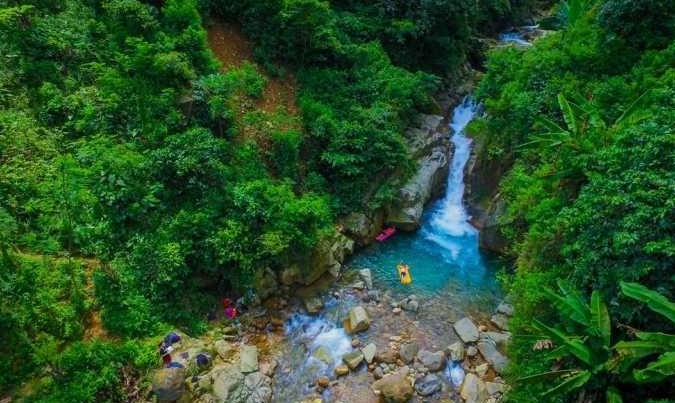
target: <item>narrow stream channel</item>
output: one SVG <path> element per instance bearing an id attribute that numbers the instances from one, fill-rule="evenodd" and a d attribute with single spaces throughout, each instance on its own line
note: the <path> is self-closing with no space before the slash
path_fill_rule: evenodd
<path id="1" fill-rule="evenodd" d="M 367 332 L 347 336 L 341 322 L 355 304 L 366 304 L 349 292 L 337 293 L 326 302 L 326 306 L 319 316 L 295 315 L 285 324 L 288 343 L 280 360 L 282 373 L 276 377 L 274 395 L 276 401 L 300 401 L 314 392 L 314 380 L 323 375 L 335 380 L 334 369 L 341 361 L 341 356 L 350 351 L 352 338 L 357 337 L 362 344 L 375 343 L 379 351 L 388 349 L 392 338 L 401 337 L 418 342 L 420 349 L 441 350 L 457 340 L 451 323 L 465 316 L 486 320 L 494 310 L 500 298 L 495 261 L 478 250 L 478 231 L 468 223 L 469 216 L 463 204 L 464 182 L 464 168 L 471 151 L 471 140 L 464 135 L 464 129 L 477 112 L 477 106 L 469 96 L 454 109 L 451 125 L 452 141 L 455 147 L 445 197 L 430 204 L 423 216 L 421 229 L 413 234 L 398 233 L 383 243 L 377 243 L 354 255 L 347 264 L 348 272 L 366 268 L 371 269 L 374 288 L 383 296 L 378 304 L 369 301 L 373 310 L 380 312 Z M 377 402 L 369 387 L 373 380 L 364 365 L 359 370 L 341 379 L 339 383 L 322 392 L 323 401 L 348 401 Z M 403 312 L 398 315 L 391 314 L 391 302 L 399 301 L 414 294 L 421 304 L 418 313 Z M 410 266 L 413 282 L 408 285 L 400 284 L 395 266 L 401 261 Z M 445 373 L 445 397 L 452 397 L 457 385 L 453 385 L 452 378 L 457 378 L 456 368 L 449 368 Z M 321 349 L 328 351 L 330 356 L 319 360 Z"/>

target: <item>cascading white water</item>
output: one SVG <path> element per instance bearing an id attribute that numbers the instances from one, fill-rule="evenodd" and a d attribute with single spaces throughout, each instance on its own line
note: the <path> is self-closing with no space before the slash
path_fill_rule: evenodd
<path id="1" fill-rule="evenodd" d="M 463 204 L 463 198 L 465 187 L 463 179 L 464 175 L 464 168 L 471 152 L 471 139 L 465 136 L 464 130 L 475 115 L 478 107 L 468 95 L 459 106 L 454 109 L 453 116 L 450 126 L 453 134 L 451 140 L 455 147 L 451 164 L 447 186 L 447 192 L 441 207 L 433 217 L 431 221 L 432 226 L 446 234 L 459 237 L 468 234 L 473 234 L 477 230 L 468 223 L 468 214 Z"/>

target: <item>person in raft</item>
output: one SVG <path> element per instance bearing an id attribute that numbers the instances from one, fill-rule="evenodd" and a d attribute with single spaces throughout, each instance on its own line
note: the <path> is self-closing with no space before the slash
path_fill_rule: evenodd
<path id="1" fill-rule="evenodd" d="M 400 275 L 402 281 L 407 275 L 407 268 L 406 266 L 402 266 L 402 267 L 400 271 Z"/>

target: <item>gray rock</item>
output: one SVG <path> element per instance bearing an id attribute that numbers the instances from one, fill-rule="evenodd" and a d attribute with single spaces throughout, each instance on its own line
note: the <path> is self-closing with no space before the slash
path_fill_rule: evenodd
<path id="1" fill-rule="evenodd" d="M 438 371 L 445 368 L 446 363 L 446 359 L 444 351 L 431 352 L 426 350 L 423 350 L 418 353 L 417 357 L 420 362 L 428 369 L 433 372 Z"/>
<path id="2" fill-rule="evenodd" d="M 488 394 L 492 396 L 493 396 L 504 393 L 506 389 L 506 385 L 504 383 L 498 382 L 486 382 L 486 386 Z"/>
<path id="3" fill-rule="evenodd" d="M 408 368 L 403 366 L 398 372 L 385 375 L 380 379 L 374 382 L 371 386 L 371 388 L 375 394 L 380 395 L 386 402 L 395 403 L 403 403 L 408 402 L 413 395 L 414 391 L 412 386 L 407 378 Z"/>
<path id="4" fill-rule="evenodd" d="M 154 374 L 152 382 L 152 389 L 159 401 L 174 401 L 179 399 L 185 391 L 185 377 L 186 375 L 185 368 L 163 368 Z"/>
<path id="5" fill-rule="evenodd" d="M 407 311 L 414 312 L 418 312 L 419 308 L 419 302 L 416 300 L 410 300 L 404 307 L 405 310 Z"/>
<path id="6" fill-rule="evenodd" d="M 258 371 L 259 367 L 258 360 L 258 350 L 256 346 L 250 345 L 243 345 L 240 349 L 240 371 L 243 373 L 247 373 L 251 372 Z"/>
<path id="7" fill-rule="evenodd" d="M 354 333 L 363 331 L 368 329 L 370 325 L 370 319 L 366 311 L 363 307 L 359 306 L 354 306 L 349 313 L 348 319 L 345 322 L 345 330 L 349 333 Z"/>
<path id="8" fill-rule="evenodd" d="M 486 401 L 489 397 L 487 391 L 485 383 L 481 380 L 474 374 L 468 373 L 465 377 L 462 385 L 460 389 L 460 393 L 461 397 L 465 400 L 465 403 L 482 403 Z"/>
<path id="9" fill-rule="evenodd" d="M 372 274 L 370 269 L 361 269 L 363 270 L 359 270 L 359 276 L 363 281 L 368 289 L 372 290 L 373 286 L 372 279 Z"/>
<path id="10" fill-rule="evenodd" d="M 244 382 L 244 374 L 242 374 L 236 366 L 228 364 L 214 368 L 210 373 L 212 378 L 214 396 L 221 402 L 245 402 L 246 394 Z"/>
<path id="11" fill-rule="evenodd" d="M 363 354 L 365 360 L 368 364 L 372 363 L 377 351 L 376 345 L 373 343 L 369 343 L 369 344 L 362 348 L 361 350 Z"/>
<path id="12" fill-rule="evenodd" d="M 479 341 L 479 334 L 478 329 L 474 323 L 472 322 L 470 318 L 466 317 L 458 321 L 453 324 L 454 329 L 462 341 L 466 343 Z"/>
<path id="13" fill-rule="evenodd" d="M 306 309 L 308 313 L 313 315 L 318 313 L 323 309 L 324 305 L 324 304 L 321 298 L 316 296 L 312 296 L 304 299 L 304 304 Z"/>
<path id="14" fill-rule="evenodd" d="M 332 365 L 333 363 L 333 358 L 331 352 L 328 347 L 324 346 L 319 346 L 319 347 L 315 349 L 311 356 L 315 359 L 316 359 L 323 362 L 328 365 Z"/>
<path id="15" fill-rule="evenodd" d="M 353 370 L 357 368 L 361 363 L 364 359 L 364 354 L 359 351 L 354 351 L 343 355 L 343 361 L 349 368 Z"/>
<path id="16" fill-rule="evenodd" d="M 347 375 L 349 372 L 349 368 L 348 366 L 344 364 L 341 364 L 336 366 L 335 371 L 336 376 L 340 376 Z"/>
<path id="17" fill-rule="evenodd" d="M 465 348 L 463 343 L 461 342 L 456 342 L 446 348 L 446 350 L 452 361 L 460 361 L 464 360 L 465 354 Z"/>
<path id="18" fill-rule="evenodd" d="M 469 357 L 475 357 L 478 352 L 477 348 L 475 346 L 471 345 L 466 348 L 466 355 Z"/>
<path id="19" fill-rule="evenodd" d="M 497 372 L 501 374 L 506 366 L 508 362 L 507 358 L 498 351 L 497 350 L 495 345 L 493 342 L 481 341 L 476 345 L 481 354 L 485 359 L 495 370 Z"/>
<path id="20" fill-rule="evenodd" d="M 420 379 L 416 380 L 414 387 L 417 393 L 423 396 L 428 396 L 434 393 L 441 391 L 442 386 L 441 383 L 441 379 L 436 375 L 432 374 L 428 374 Z"/>
<path id="21" fill-rule="evenodd" d="M 358 290 L 362 290 L 367 287 L 366 286 L 365 282 L 360 280 L 358 280 L 353 283 L 352 283 L 351 287 Z"/>
<path id="22" fill-rule="evenodd" d="M 244 384 L 246 388 L 248 396 L 246 400 L 247 403 L 261 403 L 270 402 L 272 398 L 272 390 L 271 386 L 272 382 L 271 378 L 264 375 L 259 372 L 254 372 L 247 375 L 244 380 Z"/>
<path id="23" fill-rule="evenodd" d="M 370 290 L 369 292 L 368 290 L 368 295 L 369 299 L 373 301 L 378 302 L 380 301 L 380 295 L 379 291 L 375 290 Z"/>
<path id="24" fill-rule="evenodd" d="M 482 378 L 486 375 L 489 368 L 489 366 L 487 363 L 483 363 L 478 365 L 475 367 L 475 370 L 478 376 Z"/>
<path id="25" fill-rule="evenodd" d="M 381 379 L 384 375 L 384 370 L 379 366 L 373 370 L 373 375 L 376 380 L 379 379 Z"/>
<path id="26" fill-rule="evenodd" d="M 505 347 L 508 343 L 511 337 L 511 333 L 507 332 L 494 332 L 488 331 L 490 332 L 483 332 L 481 335 L 481 340 L 490 340 L 495 343 L 499 347 Z"/>
<path id="27" fill-rule="evenodd" d="M 508 317 L 502 314 L 495 314 L 490 319 L 492 323 L 496 325 L 499 329 L 505 330 L 509 330 L 508 323 Z"/>
<path id="28" fill-rule="evenodd" d="M 503 302 L 501 302 L 498 306 L 496 311 L 507 316 L 512 316 L 513 314 L 513 308 L 510 304 Z"/>
<path id="29" fill-rule="evenodd" d="M 417 342 L 413 341 L 412 342 L 406 343 L 401 345 L 399 351 L 399 357 L 403 362 L 407 364 L 414 360 L 419 351 L 419 346 Z"/>

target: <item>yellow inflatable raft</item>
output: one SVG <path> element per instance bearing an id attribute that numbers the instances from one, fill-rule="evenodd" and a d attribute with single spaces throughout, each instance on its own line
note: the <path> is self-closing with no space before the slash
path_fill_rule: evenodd
<path id="1" fill-rule="evenodd" d="M 402 284 L 410 284 L 412 280 L 410 270 L 408 265 L 404 264 L 398 264 L 397 267 L 399 278 Z"/>

